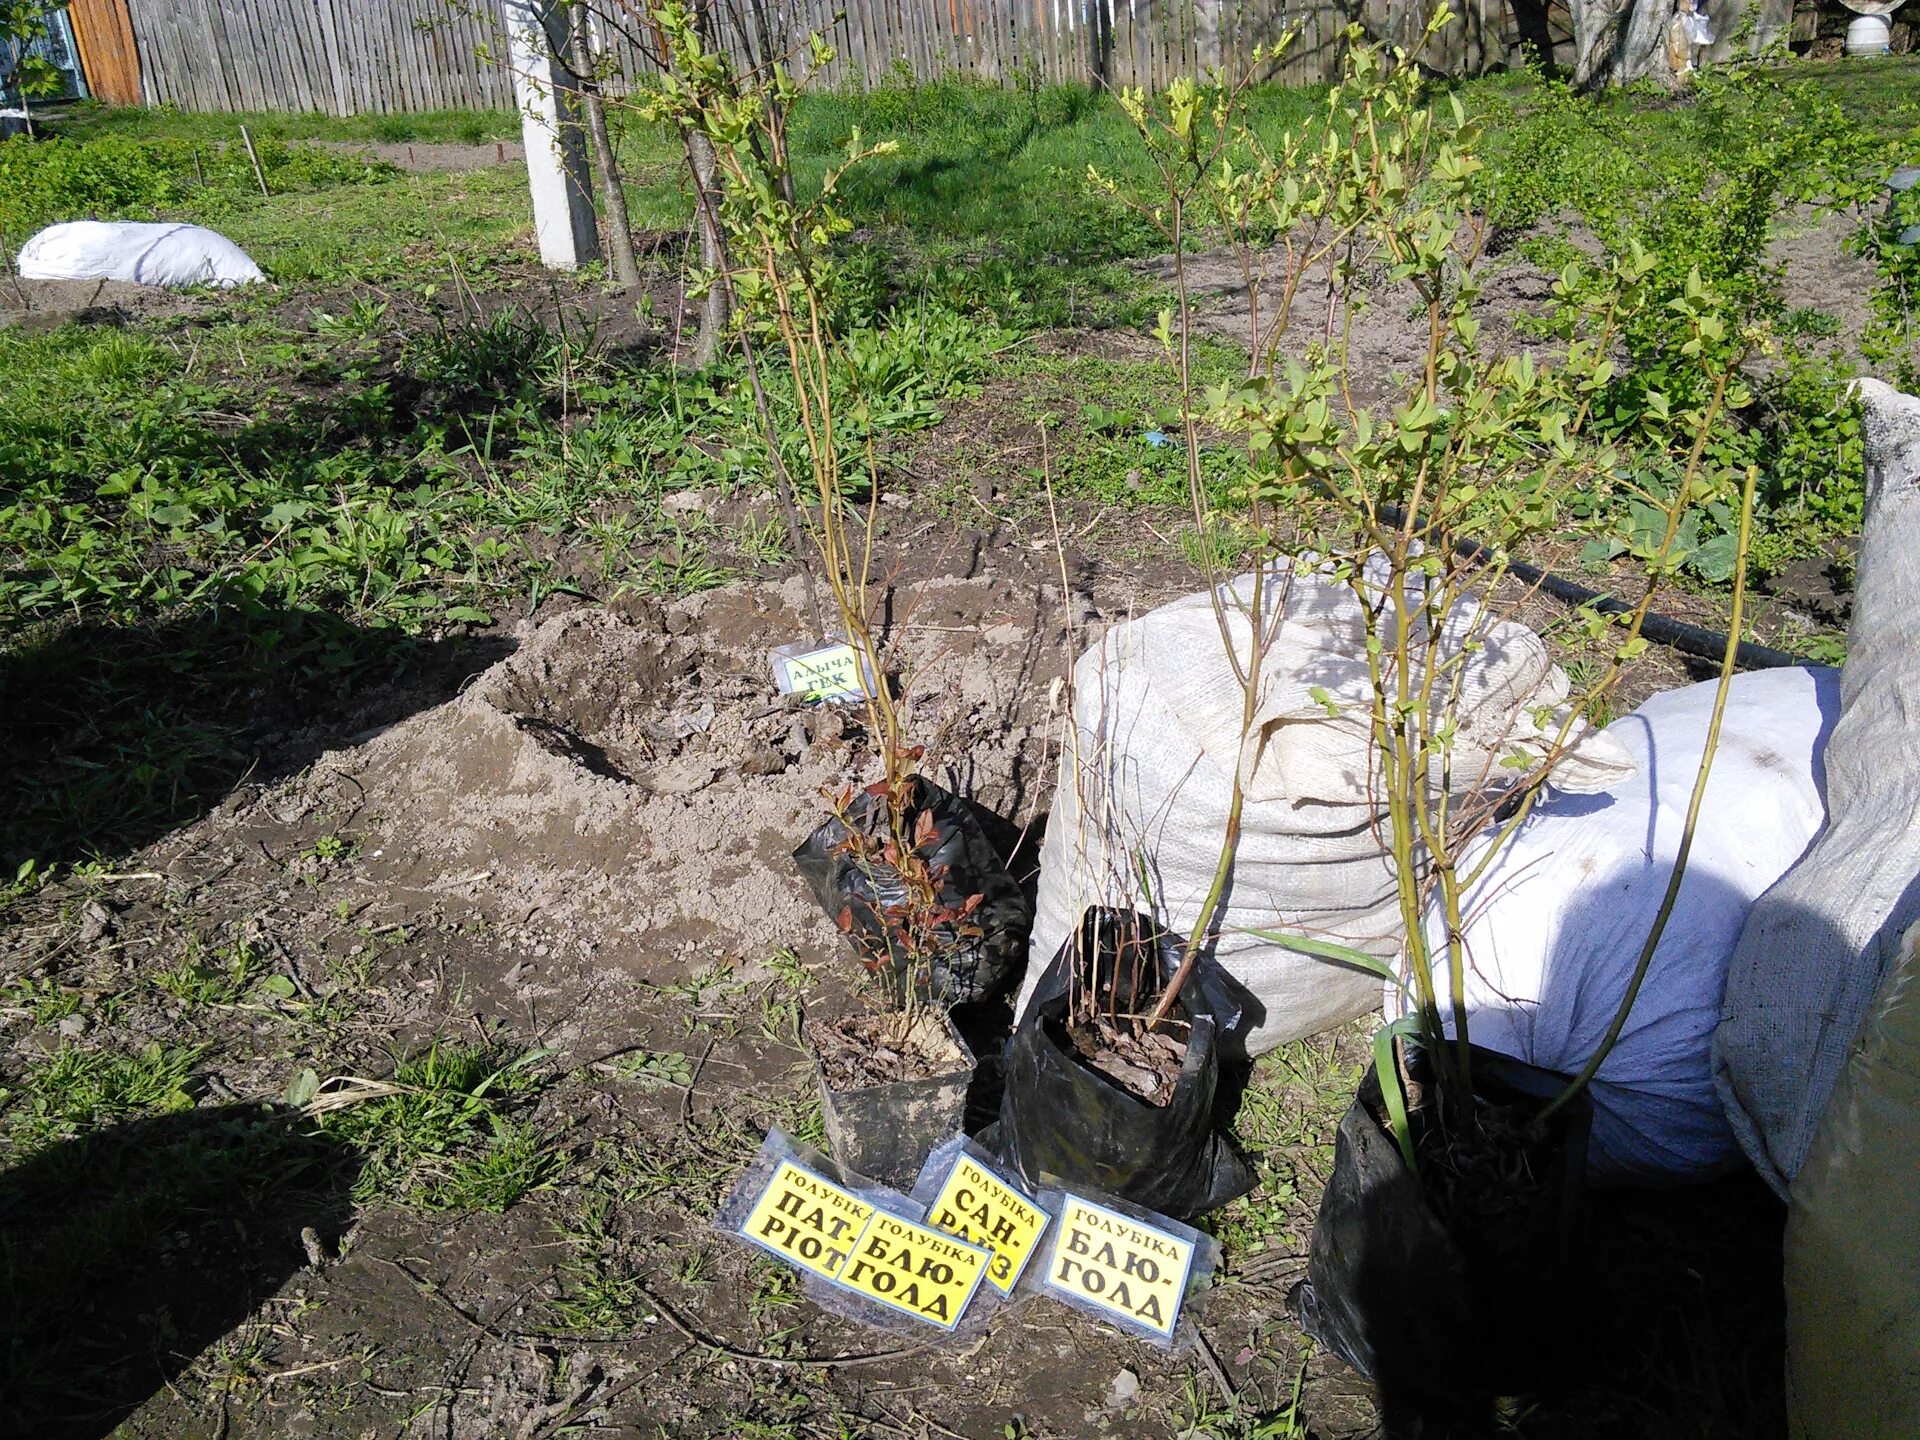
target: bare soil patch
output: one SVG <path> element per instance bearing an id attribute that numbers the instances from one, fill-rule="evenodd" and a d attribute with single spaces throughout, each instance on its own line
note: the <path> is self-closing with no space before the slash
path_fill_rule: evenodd
<path id="1" fill-rule="evenodd" d="M 67 323 L 124 326 L 141 320 L 188 317 L 208 307 L 206 297 L 123 281 L 29 280 L 11 274 L 0 280 L 0 329 L 11 326 L 32 331 L 52 330 Z"/>
<path id="2" fill-rule="evenodd" d="M 339 153 L 372 158 L 412 173 L 464 172 L 502 165 L 525 165 L 525 147 L 518 141 L 491 141 L 475 143 L 437 142 L 320 141 L 319 146 Z"/>

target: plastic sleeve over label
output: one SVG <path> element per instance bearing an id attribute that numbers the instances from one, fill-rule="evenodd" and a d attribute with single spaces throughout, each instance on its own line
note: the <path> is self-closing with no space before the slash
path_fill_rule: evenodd
<path id="1" fill-rule="evenodd" d="M 1189 1240 L 1069 1193 L 1064 1195 L 1042 1278 L 1042 1286 L 1125 1327 L 1172 1339 L 1197 1247 Z"/>
<path id="2" fill-rule="evenodd" d="M 863 666 L 857 652 L 848 644 L 843 643 L 806 651 L 798 646 L 781 646 L 770 652 L 774 664 L 776 685 L 785 693 L 798 694 L 809 700 L 839 700 L 860 698 L 867 692 L 863 682 Z"/>
<path id="3" fill-rule="evenodd" d="M 955 1162 L 928 1209 L 927 1221 L 935 1228 L 974 1244 L 986 1246 L 993 1252 L 987 1271 L 987 1281 L 1004 1295 L 1010 1296 L 1040 1241 L 1049 1220 L 1048 1214 L 965 1151 L 956 1155 Z"/>
<path id="4" fill-rule="evenodd" d="M 846 1260 L 877 1209 L 850 1192 L 788 1159 L 781 1161 L 738 1233 L 784 1260 L 830 1280 L 838 1280 Z"/>
<path id="5" fill-rule="evenodd" d="M 837 1279 L 847 1288 L 916 1319 L 949 1330 L 956 1328 L 980 1283 L 993 1252 L 884 1211 L 874 1212 Z"/>

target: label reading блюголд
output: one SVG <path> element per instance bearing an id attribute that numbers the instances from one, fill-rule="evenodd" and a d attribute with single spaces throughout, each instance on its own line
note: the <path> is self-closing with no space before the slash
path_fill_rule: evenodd
<path id="1" fill-rule="evenodd" d="M 1043 1279 L 1045 1287 L 1109 1315 L 1123 1324 L 1171 1339 L 1193 1262 L 1195 1243 L 1068 1193 L 1063 1196 Z"/>
<path id="2" fill-rule="evenodd" d="M 856 1243 L 853 1254 L 837 1280 L 843 1286 L 911 1316 L 949 1331 L 955 1329 L 978 1287 L 992 1253 L 983 1247 L 972 1245 L 885 1211 L 876 1211 Z"/>

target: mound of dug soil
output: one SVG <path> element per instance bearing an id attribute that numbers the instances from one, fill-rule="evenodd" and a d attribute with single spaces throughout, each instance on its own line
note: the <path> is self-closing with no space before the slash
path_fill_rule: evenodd
<path id="1" fill-rule="evenodd" d="M 823 792 L 876 776 L 860 709 L 801 705 L 774 692 L 765 649 L 803 634 L 797 581 L 716 592 L 671 606 L 570 612 L 530 627 L 515 654 L 482 673 L 457 698 L 321 760 L 274 803 L 357 843 L 368 880 L 383 887 L 470 903 L 504 933 L 556 947 L 557 955 L 660 973 L 725 955 L 759 959 L 776 947 L 832 948 L 840 943 L 795 872 L 790 851 L 824 815 Z M 913 740 L 927 745 L 924 773 L 1020 823 L 1032 818 L 1037 783 L 1051 774 L 1046 728 L 1049 681 L 1060 669 L 1059 617 L 1042 592 L 995 580 L 931 580 L 897 632 Z"/>

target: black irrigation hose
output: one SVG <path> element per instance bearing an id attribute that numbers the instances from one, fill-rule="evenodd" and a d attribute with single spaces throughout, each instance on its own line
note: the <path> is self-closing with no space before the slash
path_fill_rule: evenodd
<path id="1" fill-rule="evenodd" d="M 1572 606 L 1590 605 L 1603 614 L 1629 614 L 1637 607 L 1611 595 L 1576 583 L 1541 568 L 1511 559 L 1505 572 Z M 1727 635 L 1651 612 L 1647 613 L 1640 632 L 1646 639 L 1699 658 L 1720 662 L 1724 659 Z M 1782 668 L 1809 664 L 1803 656 L 1742 640 L 1735 656 L 1738 669 Z M 1492 552 L 1479 542 L 1464 538 L 1453 541 L 1454 552 L 1474 562 L 1491 562 Z M 1380 515 L 1393 525 L 1403 524 L 1404 514 L 1395 506 L 1382 506 Z"/>
<path id="2" fill-rule="evenodd" d="M 1727 635 L 1649 611 L 1641 625 L 1643 637 L 1681 652 L 1720 663 L 1725 657 Z M 1509 561 L 1507 572 L 1570 605 L 1590 605 L 1604 614 L 1630 614 L 1636 607 L 1605 592 L 1597 591 L 1523 562 Z M 1743 640 L 1737 648 L 1735 664 L 1741 670 L 1790 667 L 1809 663 L 1804 657 Z M 1456 541 L 1456 550 L 1478 560 L 1487 553 L 1476 541 Z"/>

